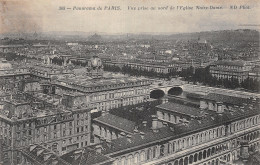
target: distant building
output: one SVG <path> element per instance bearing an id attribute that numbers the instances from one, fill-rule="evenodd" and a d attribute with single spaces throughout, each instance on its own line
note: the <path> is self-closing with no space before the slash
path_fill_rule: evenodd
<path id="1" fill-rule="evenodd" d="M 251 79 L 256 80 L 260 81 L 260 66 L 255 66 L 249 73 L 249 78 L 253 78 Z"/>
<path id="2" fill-rule="evenodd" d="M 218 79 L 226 79 L 226 78 L 230 80 L 232 78 L 238 79 L 239 82 L 241 82 L 247 78 L 248 78 L 249 72 L 251 70 L 251 66 L 249 65 L 244 61 L 238 60 L 240 61 L 218 61 L 210 66 L 210 72 L 212 76 L 217 78 Z"/>

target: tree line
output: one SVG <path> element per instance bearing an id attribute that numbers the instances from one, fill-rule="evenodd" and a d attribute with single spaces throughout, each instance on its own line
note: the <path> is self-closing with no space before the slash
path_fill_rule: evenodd
<path id="1" fill-rule="evenodd" d="M 243 88 L 254 92 L 260 92 L 260 81 L 251 78 L 247 78 L 241 82 L 236 78 L 234 77 L 229 78 L 231 79 L 225 78 L 218 79 L 216 78 L 211 75 L 209 70 L 209 66 L 204 68 L 193 68 L 192 66 L 188 68 L 184 69 L 180 71 L 172 70 L 168 73 L 159 73 L 152 69 L 149 71 L 139 68 L 132 68 L 129 66 L 125 65 L 121 67 L 117 66 L 113 66 L 104 64 L 104 70 L 107 71 L 114 72 L 118 72 L 132 76 L 138 76 L 136 77 L 143 76 L 153 78 L 162 78 L 170 80 L 171 78 L 176 77 L 181 77 L 186 81 L 191 82 L 195 84 L 200 83 L 204 85 L 208 85 L 214 87 L 223 87 L 231 89 L 239 88 Z"/>

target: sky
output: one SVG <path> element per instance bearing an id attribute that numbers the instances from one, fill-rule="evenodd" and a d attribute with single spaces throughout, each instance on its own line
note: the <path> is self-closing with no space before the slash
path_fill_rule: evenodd
<path id="1" fill-rule="evenodd" d="M 130 33 L 180 33 L 204 31 L 219 30 L 241 29 L 245 28 L 256 29 L 260 29 L 260 11 L 259 0 L 171 0 L 86 0 L 4 0 L 0 0 L 0 34 L 7 33 L 35 32 L 66 31 L 73 31 L 92 32 L 113 34 Z M 176 10 L 177 6 L 187 6 L 195 8 L 198 6 L 210 7 L 208 6 L 223 6 L 224 10 Z M 101 7 L 103 10 L 72 10 L 75 7 Z M 229 5 L 234 5 L 238 6 L 243 5 L 250 6 L 250 9 L 243 9 L 231 10 Z M 134 7 L 148 7 L 149 10 L 128 10 L 129 6 Z M 106 6 L 120 6 L 120 10 L 104 10 Z M 72 9 L 68 10 L 58 10 L 64 6 Z M 168 7 L 167 10 L 158 10 L 158 7 Z M 170 10 L 170 6 L 175 7 L 175 10 Z M 155 7 L 156 10 L 151 10 L 151 7 Z"/>

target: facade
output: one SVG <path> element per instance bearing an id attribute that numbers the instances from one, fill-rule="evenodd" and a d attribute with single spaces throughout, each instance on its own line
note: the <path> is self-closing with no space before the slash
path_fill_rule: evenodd
<path id="1" fill-rule="evenodd" d="M 249 78 L 251 78 L 251 79 L 260 81 L 260 66 L 255 66 L 249 73 Z"/>
<path id="2" fill-rule="evenodd" d="M 4 105 L 1 110 L 0 119 L 0 137 L 7 146 L 8 146 L 4 152 L 7 156 L 8 159 L 3 161 L 9 161 L 10 157 L 15 164 L 21 160 L 12 156 L 16 155 L 20 157 L 16 151 L 32 144 L 41 145 L 59 155 L 64 154 L 72 150 L 89 145 L 90 144 L 91 124 L 91 117 L 90 113 L 91 109 L 66 109 L 66 108 L 56 104 L 57 100 L 53 99 L 52 105 L 46 103 L 30 95 L 22 94 L 24 95 L 13 96 L 11 100 L 5 100 Z"/>
<path id="3" fill-rule="evenodd" d="M 216 63 L 210 66 L 210 72 L 212 76 L 217 78 L 218 79 L 226 79 L 226 78 L 230 80 L 231 78 L 235 78 L 238 79 L 239 82 L 241 82 L 247 78 L 248 78 L 249 72 L 251 70 L 251 66 L 246 63 L 247 62 L 241 61 L 217 61 Z"/>
<path id="4" fill-rule="evenodd" d="M 157 73 L 162 73 L 167 74 L 175 71 L 181 71 L 184 69 L 186 69 L 192 66 L 194 67 L 198 67 L 199 65 L 191 62 L 183 61 L 174 61 L 168 62 L 170 61 L 164 62 L 147 61 L 141 60 L 129 60 L 125 61 L 105 61 L 105 63 L 103 64 L 110 66 L 117 66 L 121 68 L 124 66 L 129 67 L 133 69 L 138 69 L 146 71 L 153 71 Z"/>
<path id="5" fill-rule="evenodd" d="M 72 99 L 71 102 L 74 106 L 82 105 L 92 107 L 96 107 L 98 111 L 104 110 L 108 110 L 113 108 L 117 108 L 122 106 L 131 105 L 147 101 L 150 97 L 150 89 L 151 81 L 147 79 L 143 78 L 114 78 L 97 80 L 93 79 L 92 80 L 86 79 L 86 82 L 82 77 L 80 82 L 74 77 L 63 79 L 58 80 L 52 84 L 52 88 L 55 88 L 55 94 L 62 95 L 66 96 L 65 99 Z M 76 97 L 75 94 L 80 94 Z M 77 93 L 72 94 L 76 91 Z"/>
<path id="6" fill-rule="evenodd" d="M 96 144 L 96 150 L 105 155 L 115 159 L 114 164 L 120 165 L 141 164 L 163 164 L 170 165 L 207 164 L 214 164 L 218 165 L 223 164 L 231 164 L 240 158 L 242 152 L 240 152 L 243 140 L 247 140 L 250 153 L 253 152 L 259 151 L 259 145 L 260 131 L 259 126 L 260 122 L 259 113 L 259 100 L 249 99 L 247 104 L 243 107 L 237 107 L 230 111 L 220 109 L 216 112 L 211 110 L 203 110 L 197 109 L 197 116 L 193 111 L 183 110 L 177 114 L 188 117 L 186 118 L 182 117 L 178 122 L 172 122 L 170 117 L 159 118 L 154 116 L 151 125 L 150 130 L 142 132 L 144 130 L 137 129 L 134 134 L 121 137 L 117 139 L 106 139 L 100 144 Z M 167 110 L 173 112 L 171 109 L 175 107 L 173 103 L 173 107 L 166 104 L 158 105 L 158 111 Z M 105 127 L 109 127 L 108 123 Z"/>

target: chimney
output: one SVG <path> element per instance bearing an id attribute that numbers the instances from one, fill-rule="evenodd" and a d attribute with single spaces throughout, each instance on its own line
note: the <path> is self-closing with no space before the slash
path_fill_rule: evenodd
<path id="1" fill-rule="evenodd" d="M 144 132 L 140 132 L 140 135 L 143 140 L 144 138 L 145 133 Z"/>
<path id="2" fill-rule="evenodd" d="M 102 110 L 101 113 L 102 116 L 105 116 L 107 114 L 106 110 Z"/>
<path id="3" fill-rule="evenodd" d="M 82 150 L 81 149 L 79 150 L 74 151 L 74 160 L 77 160 L 82 154 Z"/>
<path id="4" fill-rule="evenodd" d="M 243 161 L 247 161 L 249 157 L 249 145 L 247 140 L 244 140 L 240 141 L 241 148 L 240 149 L 240 156 Z"/>
<path id="5" fill-rule="evenodd" d="M 158 119 L 156 115 L 152 115 L 152 128 L 153 132 L 158 132 Z"/>
<path id="6" fill-rule="evenodd" d="M 30 151 L 30 152 L 36 148 L 38 146 L 36 145 L 31 144 L 29 149 Z"/>
<path id="7" fill-rule="evenodd" d="M 223 103 L 222 102 L 218 102 L 216 103 L 217 105 L 217 113 L 223 113 L 224 111 L 223 106 L 222 108 Z"/>
<path id="8" fill-rule="evenodd" d="M 143 127 L 146 127 L 147 125 L 147 121 L 143 121 L 142 124 L 143 122 Z"/>
<path id="9" fill-rule="evenodd" d="M 52 158 L 51 163 L 51 165 L 57 165 L 59 163 L 57 159 L 58 158 Z"/>
<path id="10" fill-rule="evenodd" d="M 135 127 L 134 131 L 133 129 L 134 133 L 135 134 L 139 133 L 138 129 Z"/>
<path id="11" fill-rule="evenodd" d="M 121 132 L 120 135 L 121 137 L 125 137 L 127 135 L 123 132 Z"/>
<path id="12" fill-rule="evenodd" d="M 132 136 L 131 135 L 127 135 L 126 137 L 128 142 L 131 143 L 132 142 L 131 138 Z"/>
<path id="13" fill-rule="evenodd" d="M 163 122 L 163 126 L 166 127 L 168 126 L 168 123 L 167 122 Z"/>
<path id="14" fill-rule="evenodd" d="M 112 146 L 112 141 L 110 139 L 106 139 L 106 143 L 109 148 L 113 147 Z"/>
<path id="15" fill-rule="evenodd" d="M 36 154 L 38 156 L 44 152 L 44 149 L 42 148 L 36 148 L 37 151 Z"/>
<path id="16" fill-rule="evenodd" d="M 51 153 L 47 152 L 48 153 L 43 153 L 44 161 L 48 160 L 52 155 Z"/>
<path id="17" fill-rule="evenodd" d="M 101 153 L 102 151 L 102 146 L 103 145 L 99 144 L 95 146 L 95 149 L 97 153 Z"/>
<path id="18" fill-rule="evenodd" d="M 167 97 L 163 97 L 162 100 L 162 104 L 167 103 L 168 102 L 168 98 Z"/>

